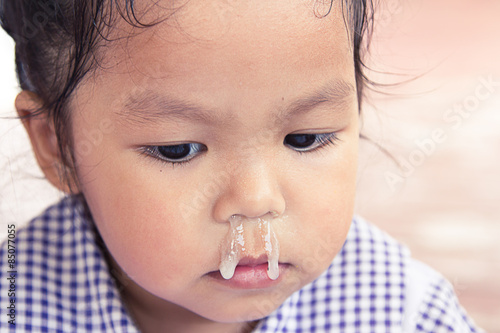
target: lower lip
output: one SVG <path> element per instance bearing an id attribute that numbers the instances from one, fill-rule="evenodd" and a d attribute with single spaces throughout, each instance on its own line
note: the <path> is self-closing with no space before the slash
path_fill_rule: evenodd
<path id="1" fill-rule="evenodd" d="M 237 289 L 263 289 L 271 287 L 279 283 L 282 277 L 282 275 L 285 271 L 286 265 L 282 264 L 279 264 L 280 276 L 275 280 L 273 280 L 268 277 L 267 273 L 268 263 L 252 266 L 237 266 L 232 278 L 227 280 L 223 278 L 219 271 L 210 272 L 209 275 L 225 286 Z"/>

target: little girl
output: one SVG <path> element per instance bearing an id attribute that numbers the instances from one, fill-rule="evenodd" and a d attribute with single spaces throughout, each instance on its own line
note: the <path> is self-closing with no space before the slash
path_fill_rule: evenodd
<path id="1" fill-rule="evenodd" d="M 369 33 L 373 6 L 365 0 L 320 1 L 289 0 L 285 1 L 49 0 L 2 0 L 0 9 L 2 26 L 16 41 L 16 65 L 22 91 L 14 103 L 29 135 L 38 162 L 50 183 L 68 195 L 18 231 L 12 224 L 0 251 L 0 281 L 1 331 L 42 332 L 479 332 L 457 302 L 451 285 L 430 268 L 410 258 L 408 250 L 363 219 L 353 216 L 362 92 L 365 81 L 362 60 L 362 37 Z"/>

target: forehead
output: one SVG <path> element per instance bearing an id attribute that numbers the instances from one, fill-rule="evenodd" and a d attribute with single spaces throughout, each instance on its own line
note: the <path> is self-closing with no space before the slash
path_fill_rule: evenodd
<path id="1" fill-rule="evenodd" d="M 160 20 L 158 24 L 144 28 L 133 26 L 123 20 L 118 20 L 118 27 L 111 38 L 114 42 L 104 49 L 104 58 L 98 78 L 106 87 L 119 87 L 124 101 L 129 100 L 124 95 L 127 89 L 145 89 L 162 94 L 161 90 L 188 100 L 202 100 L 205 105 L 219 107 L 221 99 L 232 105 L 263 91 L 271 91 L 277 87 L 291 86 L 290 95 L 285 92 L 280 92 L 283 98 L 292 99 L 293 91 L 306 91 L 309 86 L 321 86 L 332 80 L 346 81 L 354 86 L 354 69 L 349 36 L 339 1 L 334 1 L 330 10 L 330 2 L 294 0 L 269 1 L 193 0 L 174 6 L 171 1 L 158 1 L 149 6 L 149 1 L 136 3 L 138 16 L 145 23 Z"/>
<path id="2" fill-rule="evenodd" d="M 271 64 L 275 65 L 278 60 L 287 60 L 284 65 L 290 64 L 290 56 L 294 56 L 297 63 L 306 58 L 313 60 L 319 65 L 329 59 L 339 61 L 351 56 L 351 49 L 346 24 L 341 9 L 341 1 L 333 1 L 331 9 L 329 0 L 283 0 L 271 1 L 195 0 L 183 2 L 163 1 L 155 1 L 153 5 L 148 5 L 150 0 L 134 2 L 141 23 L 161 22 L 148 28 L 136 28 L 124 20 L 117 20 L 118 27 L 115 31 L 116 42 L 109 48 L 107 60 L 112 63 L 127 58 L 136 66 L 140 66 L 145 60 L 149 63 L 153 58 L 164 64 L 173 66 L 177 69 L 184 69 L 187 63 L 198 62 L 200 68 L 207 64 L 214 66 L 227 63 L 228 54 L 233 61 L 229 64 L 246 69 L 252 66 Z M 236 68 L 232 65 L 231 72 Z"/>

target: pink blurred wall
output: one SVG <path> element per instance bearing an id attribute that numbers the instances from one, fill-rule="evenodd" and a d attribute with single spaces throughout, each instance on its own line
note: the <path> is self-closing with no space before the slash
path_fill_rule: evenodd
<path id="1" fill-rule="evenodd" d="M 441 1 L 419 0 L 402 2 L 385 0 L 377 15 L 379 20 L 372 43 L 369 66 L 375 70 L 394 74 L 372 73 L 372 77 L 385 84 L 415 78 L 411 82 L 391 87 L 378 87 L 386 94 L 370 93 L 364 110 L 365 122 L 364 131 L 376 142 L 381 143 L 401 165 L 400 169 L 386 156 L 378 151 L 369 143 L 363 143 L 359 177 L 357 211 L 409 246 L 415 256 L 443 273 L 453 284 L 462 304 L 479 325 L 489 332 L 500 333 L 500 68 L 500 2 L 483 0 Z"/>

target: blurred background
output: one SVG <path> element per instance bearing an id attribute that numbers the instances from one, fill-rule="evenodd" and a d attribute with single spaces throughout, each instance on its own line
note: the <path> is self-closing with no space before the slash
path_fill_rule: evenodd
<path id="1" fill-rule="evenodd" d="M 377 22 L 367 62 L 370 78 L 379 83 L 373 91 L 368 91 L 363 111 L 363 133 L 371 139 L 362 141 L 356 212 L 378 225 L 410 248 L 414 256 L 440 271 L 453 284 L 461 302 L 476 323 L 490 333 L 500 333 L 500 19 L 500 2 L 495 0 L 385 0 L 380 2 L 376 15 Z M 34 160 L 29 142 L 19 120 L 0 119 L 0 240 L 6 236 L 7 224 L 15 223 L 19 226 L 61 196 L 44 179 Z M 18 90 L 14 73 L 13 42 L 0 30 L 0 117 L 15 117 L 13 102 Z M 382 146 L 387 153 L 376 147 Z"/>
<path id="2" fill-rule="evenodd" d="M 382 146 L 390 153 L 390 158 L 368 141 L 363 142 L 359 174 L 357 212 L 381 227 L 410 248 L 414 256 L 440 271 L 453 284 L 462 304 L 477 323 L 488 332 L 500 333 L 500 19 L 500 2 L 485 0 L 419 0 L 407 1 L 387 0 L 382 2 L 376 16 L 377 20 L 368 65 L 372 70 L 370 77 L 379 83 L 386 84 L 409 81 L 403 84 L 376 87 L 379 92 L 370 92 L 363 112 L 365 121 L 364 132 L 373 142 Z"/>

